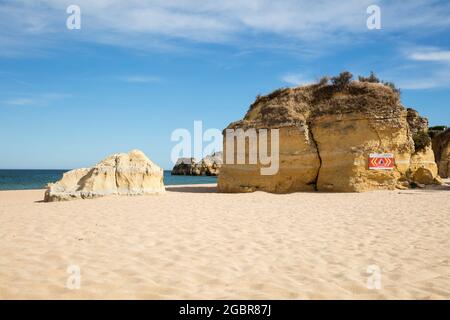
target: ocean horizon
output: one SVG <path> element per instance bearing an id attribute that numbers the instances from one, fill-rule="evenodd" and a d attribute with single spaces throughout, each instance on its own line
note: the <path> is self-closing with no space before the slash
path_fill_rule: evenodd
<path id="1" fill-rule="evenodd" d="M 64 173 L 70 171 L 69 169 L 54 169 L 50 170 L 42 169 L 0 169 L 0 190 L 23 190 L 44 189 L 48 183 L 53 183 L 61 179 Z M 172 176 L 170 170 L 164 170 L 164 185 L 179 185 L 200 184 L 217 183 L 217 177 L 211 176 Z"/>

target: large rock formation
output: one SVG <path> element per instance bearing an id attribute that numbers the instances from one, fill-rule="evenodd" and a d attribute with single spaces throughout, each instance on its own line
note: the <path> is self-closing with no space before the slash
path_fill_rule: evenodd
<path id="1" fill-rule="evenodd" d="M 412 110 L 408 112 L 401 104 L 398 93 L 390 87 L 382 84 L 353 81 L 343 86 L 330 85 L 326 82 L 314 85 L 278 90 L 266 96 L 258 97 L 242 120 L 230 124 L 226 129 L 279 129 L 279 171 L 273 175 L 262 175 L 260 169 L 265 166 L 259 161 L 255 164 L 231 164 L 225 161 L 218 179 L 218 190 L 222 192 L 249 192 L 259 190 L 277 193 L 302 191 L 361 192 L 370 190 L 404 188 L 411 182 L 420 183 L 441 183 L 437 177 L 437 169 L 430 145 L 426 145 L 416 152 L 412 132 L 419 132 L 426 122 Z M 393 153 L 395 157 L 395 166 L 393 170 L 369 170 L 368 163 L 370 153 Z M 227 141 L 224 137 L 224 159 L 227 159 Z M 248 140 L 245 154 L 248 160 Z"/>
<path id="2" fill-rule="evenodd" d="M 219 173 L 223 162 L 222 158 L 223 156 L 222 152 L 216 152 L 213 154 L 207 156 L 197 163 L 194 158 L 181 158 L 177 161 L 172 170 L 171 175 L 187 175 L 198 176 L 202 175 L 211 176 L 217 176 Z"/>
<path id="3" fill-rule="evenodd" d="M 73 170 L 65 173 L 60 181 L 48 185 L 45 195 L 45 202 L 79 199 L 92 198 L 109 195 L 141 195 L 146 194 L 161 193 L 165 191 L 163 180 L 163 170 L 148 159 L 144 153 L 138 150 L 134 150 L 129 153 L 114 154 L 105 159 L 92 168 L 86 168 Z"/>
<path id="4" fill-rule="evenodd" d="M 433 149 L 437 165 L 438 165 L 439 175 L 444 178 L 450 178 L 450 128 L 445 131 L 435 136 L 432 141 Z"/>

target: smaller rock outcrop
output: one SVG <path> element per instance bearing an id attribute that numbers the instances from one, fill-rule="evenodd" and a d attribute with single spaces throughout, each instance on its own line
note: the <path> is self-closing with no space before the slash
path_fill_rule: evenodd
<path id="1" fill-rule="evenodd" d="M 217 152 L 213 154 L 208 156 L 207 156 L 195 165 L 194 172 L 195 175 L 217 176 L 223 163 L 223 157 L 222 152 Z"/>
<path id="2" fill-rule="evenodd" d="M 218 152 L 207 156 L 198 162 L 193 158 L 179 158 L 172 170 L 171 175 L 181 175 L 204 176 L 217 176 L 223 163 L 223 156 L 222 152 Z"/>
<path id="3" fill-rule="evenodd" d="M 88 168 L 76 169 L 65 173 L 60 181 L 48 185 L 45 195 L 44 201 L 47 202 L 92 198 L 110 195 L 141 195 L 146 194 L 161 193 L 165 191 L 163 180 L 163 170 L 147 158 L 145 154 L 138 150 L 134 150 L 127 154 L 123 153 L 115 154 L 108 157 L 100 162 L 92 168 Z"/>
<path id="4" fill-rule="evenodd" d="M 442 178 L 450 178 L 450 128 L 433 137 L 432 144 L 436 162 L 438 166 L 439 174 Z"/>
<path id="5" fill-rule="evenodd" d="M 441 184 L 442 182 L 438 175 L 438 169 L 435 162 L 434 154 L 432 148 L 432 143 L 429 132 L 429 123 L 427 118 L 423 117 L 415 110 L 411 108 L 407 108 L 407 121 L 410 133 L 414 143 L 414 151 L 411 155 L 410 164 L 410 168 L 407 173 L 409 177 L 410 182 L 416 185 Z"/>
<path id="6" fill-rule="evenodd" d="M 171 175 L 192 175 L 192 172 L 196 162 L 194 158 L 179 158 L 173 168 L 171 172 Z"/>
<path id="7" fill-rule="evenodd" d="M 407 175 L 409 178 L 410 182 L 421 185 L 442 184 L 442 182 L 438 174 L 438 169 L 436 165 L 434 156 L 431 144 L 420 150 L 411 155 L 409 172 L 408 170 Z"/>

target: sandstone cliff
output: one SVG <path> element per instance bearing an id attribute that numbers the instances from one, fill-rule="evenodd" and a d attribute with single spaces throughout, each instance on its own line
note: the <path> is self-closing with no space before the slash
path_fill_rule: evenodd
<path id="1" fill-rule="evenodd" d="M 211 176 L 217 176 L 219 173 L 223 162 L 222 157 L 223 157 L 222 152 L 217 152 L 213 154 L 208 156 L 207 156 L 197 163 L 194 158 L 180 158 L 174 166 L 171 173 L 173 175 L 187 175 L 198 176 L 202 175 Z"/>
<path id="2" fill-rule="evenodd" d="M 450 178 L 450 128 L 445 131 L 435 136 L 432 141 L 433 149 L 436 161 L 439 171 L 439 175 L 444 178 Z"/>
<path id="3" fill-rule="evenodd" d="M 44 201 L 48 202 L 90 198 L 109 195 L 139 195 L 157 193 L 161 193 L 165 191 L 163 180 L 163 170 L 148 159 L 144 153 L 138 150 L 134 150 L 127 154 L 123 153 L 112 155 L 100 162 L 92 168 L 86 168 L 73 170 L 66 173 L 60 181 L 48 185 L 45 195 Z"/>
<path id="4" fill-rule="evenodd" d="M 417 111 L 411 108 L 407 108 L 407 121 L 410 128 L 411 132 L 412 135 L 421 133 L 422 132 L 426 132 L 428 131 L 429 123 L 427 118 L 423 117 L 421 117 Z"/>
<path id="5" fill-rule="evenodd" d="M 398 93 L 390 87 L 384 84 L 353 81 L 343 86 L 331 85 L 327 83 L 278 90 L 271 94 L 257 98 L 248 111 L 243 120 L 232 123 L 226 129 L 243 129 L 256 128 L 279 129 L 279 171 L 276 175 L 264 176 L 260 174 L 261 163 L 253 164 L 232 164 L 226 163 L 222 166 L 218 181 L 218 189 L 222 192 L 249 192 L 259 190 L 277 193 L 300 191 L 362 192 L 370 190 L 404 188 L 411 182 L 424 183 L 439 183 L 433 154 L 429 144 L 417 153 L 412 137 L 412 132 L 422 130 L 424 119 L 415 117 L 415 112 L 406 110 L 401 104 Z M 393 153 L 395 157 L 395 168 L 391 170 L 376 171 L 368 169 L 368 159 L 370 153 Z M 224 151 L 226 152 L 226 139 L 224 139 Z M 248 159 L 248 147 L 245 155 Z M 408 121 L 413 125 L 412 129 Z"/>

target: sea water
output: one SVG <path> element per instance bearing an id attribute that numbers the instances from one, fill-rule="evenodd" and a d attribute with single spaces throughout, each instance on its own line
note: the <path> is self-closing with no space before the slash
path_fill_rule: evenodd
<path id="1" fill-rule="evenodd" d="M 69 170 L 0 170 L 0 190 L 15 190 L 38 189 L 44 188 L 48 183 L 55 182 L 62 178 L 63 174 Z M 172 176 L 170 171 L 164 171 L 164 185 L 171 185 L 200 184 L 217 183 L 217 177 L 203 176 Z"/>

